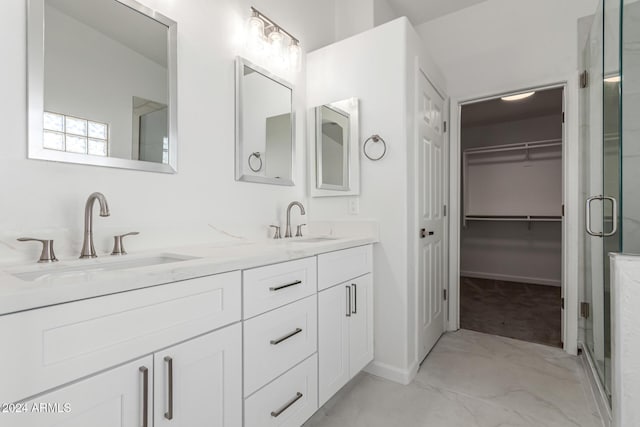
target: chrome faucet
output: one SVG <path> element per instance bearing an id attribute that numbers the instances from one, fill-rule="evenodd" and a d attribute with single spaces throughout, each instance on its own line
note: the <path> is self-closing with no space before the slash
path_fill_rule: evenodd
<path id="1" fill-rule="evenodd" d="M 97 257 L 94 246 L 93 239 L 93 209 L 95 201 L 98 200 L 100 207 L 100 216 L 105 217 L 109 216 L 110 213 L 107 201 L 103 193 L 95 192 L 88 197 L 85 207 L 84 228 L 84 238 L 82 250 L 80 256 L 81 259 L 88 258 L 93 258 Z"/>
<path id="2" fill-rule="evenodd" d="M 291 219 L 290 219 L 292 207 L 297 206 L 299 207 L 302 216 L 306 214 L 304 207 L 300 202 L 294 201 L 288 205 L 286 219 L 287 219 L 286 223 L 286 227 L 285 238 L 289 238 L 292 237 L 291 226 Z"/>

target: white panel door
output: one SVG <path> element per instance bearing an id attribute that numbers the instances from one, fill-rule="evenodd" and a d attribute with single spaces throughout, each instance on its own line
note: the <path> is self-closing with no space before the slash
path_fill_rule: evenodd
<path id="1" fill-rule="evenodd" d="M 89 427 L 151 427 L 153 398 L 152 389 L 152 380 L 153 358 L 148 356 L 78 382 L 24 403 L 27 413 L 0 414 L 0 425 L 16 427 Z M 146 407 L 146 417 L 143 416 Z"/>
<path id="2" fill-rule="evenodd" d="M 319 406 L 321 406 L 350 380 L 349 363 L 349 321 L 351 314 L 351 308 L 348 304 L 348 297 L 351 287 L 345 284 L 336 286 L 318 293 L 318 346 L 319 368 Z"/>
<path id="3" fill-rule="evenodd" d="M 419 355 L 421 360 L 426 356 L 444 331 L 445 314 L 444 303 L 444 272 L 445 266 L 444 239 L 445 223 L 443 198 L 444 194 L 444 155 L 445 151 L 443 125 L 443 111 L 444 101 L 427 79 L 423 73 L 418 72 L 418 103 L 417 107 L 419 180 L 418 187 L 418 222 L 420 239 L 418 241 L 418 305 L 419 327 Z"/>
<path id="4" fill-rule="evenodd" d="M 189 427 L 199 426 L 216 427 L 240 427 L 242 423 L 242 354 L 241 345 L 242 335 L 240 323 L 183 343 L 155 354 L 155 368 L 154 383 L 155 393 L 154 416 L 154 426 Z"/>
<path id="5" fill-rule="evenodd" d="M 349 320 L 349 329 L 350 343 L 349 347 L 350 359 L 349 367 L 351 379 L 369 364 L 373 359 L 374 354 L 373 339 L 373 282 L 371 273 L 351 281 L 347 282 L 351 287 L 351 316 Z"/>

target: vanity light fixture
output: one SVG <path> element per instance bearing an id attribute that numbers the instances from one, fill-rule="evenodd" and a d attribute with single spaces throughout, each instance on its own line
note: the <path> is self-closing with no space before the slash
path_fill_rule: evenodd
<path id="1" fill-rule="evenodd" d="M 621 76 L 619 75 L 614 75 L 604 79 L 604 82 L 609 83 L 616 83 L 621 82 Z"/>
<path id="2" fill-rule="evenodd" d="M 287 68 L 293 71 L 301 71 L 302 51 L 300 45 L 300 41 L 269 18 L 251 6 L 251 16 L 248 23 L 248 47 L 254 51 L 260 53 L 265 53 L 278 65 L 283 68 Z"/>
<path id="3" fill-rule="evenodd" d="M 521 93 L 519 94 L 502 97 L 500 98 L 504 101 L 508 101 L 508 102 L 512 101 L 516 101 L 528 98 L 532 96 L 537 92 L 534 91 L 530 91 L 532 92 Z"/>

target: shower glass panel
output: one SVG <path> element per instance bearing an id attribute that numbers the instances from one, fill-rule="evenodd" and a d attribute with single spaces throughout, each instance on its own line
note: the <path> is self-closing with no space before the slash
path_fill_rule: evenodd
<path id="1" fill-rule="evenodd" d="M 622 80 L 622 134 L 623 138 L 622 151 L 622 198 L 624 202 L 622 209 L 622 251 L 629 254 L 640 254 L 640 0 L 623 0 L 622 5 Z"/>

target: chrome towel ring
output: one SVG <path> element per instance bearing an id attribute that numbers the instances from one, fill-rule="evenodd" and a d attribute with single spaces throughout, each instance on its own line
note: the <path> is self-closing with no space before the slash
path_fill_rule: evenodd
<path id="1" fill-rule="evenodd" d="M 387 149 L 387 145 L 384 139 L 376 134 L 370 137 L 364 142 L 363 147 L 363 152 L 365 156 L 369 159 L 373 161 L 377 161 L 382 159 L 386 155 Z M 367 151 L 367 147 L 370 142 L 377 144 L 382 142 L 383 149 L 382 153 L 376 157 L 370 155 Z"/>
<path id="2" fill-rule="evenodd" d="M 256 173 L 262 170 L 263 166 L 263 162 L 261 158 L 261 153 L 259 152 L 254 152 L 249 156 L 248 161 L 249 168 Z M 252 158 L 254 158 L 255 157 L 259 162 L 259 166 L 256 168 L 253 167 L 252 162 Z"/>

